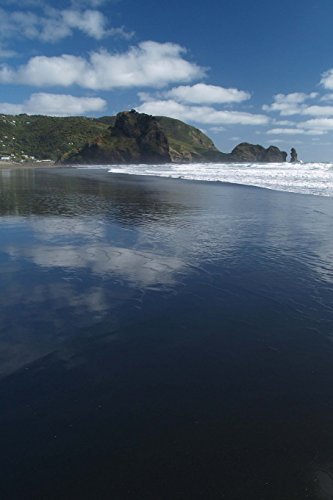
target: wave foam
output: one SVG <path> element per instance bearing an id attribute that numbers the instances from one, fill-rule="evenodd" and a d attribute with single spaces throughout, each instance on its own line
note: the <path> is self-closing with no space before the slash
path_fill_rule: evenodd
<path id="1" fill-rule="evenodd" d="M 281 191 L 324 196 L 333 196 L 333 163 L 299 163 L 295 164 L 285 163 L 272 163 L 268 164 L 256 163 L 234 163 L 230 164 L 214 163 L 197 163 L 195 164 L 178 164 L 148 165 L 144 164 L 132 165 L 95 166 L 95 168 L 107 168 L 109 173 L 115 173 L 185 179 L 212 182 L 225 182 L 253 186 Z"/>

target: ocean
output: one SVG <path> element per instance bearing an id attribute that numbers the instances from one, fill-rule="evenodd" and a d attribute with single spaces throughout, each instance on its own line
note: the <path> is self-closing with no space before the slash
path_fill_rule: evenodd
<path id="1" fill-rule="evenodd" d="M 29 499 L 196 500 L 296 500 L 333 498 L 333 210 L 331 166 L 287 165 L 235 165 L 219 168 L 215 165 L 195 166 L 126 166 L 112 167 L 36 169 L 1 169 L 0 179 L 0 499 Z M 306 181 L 313 167 L 316 176 Z"/>

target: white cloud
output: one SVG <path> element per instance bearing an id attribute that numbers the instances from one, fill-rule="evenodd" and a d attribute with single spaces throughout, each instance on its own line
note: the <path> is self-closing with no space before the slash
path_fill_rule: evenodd
<path id="1" fill-rule="evenodd" d="M 272 105 L 263 105 L 263 110 L 269 112 L 274 111 L 278 112 L 283 116 L 289 116 L 301 113 L 305 106 L 303 105 L 306 100 L 317 98 L 318 94 L 314 92 L 307 94 L 294 92 L 296 93 L 284 94 L 278 94 L 274 96 Z"/>
<path id="2" fill-rule="evenodd" d="M 88 9 L 84 10 L 75 8 L 61 10 L 45 6 L 42 16 L 34 12 L 21 10 L 10 12 L 0 8 L 0 38 L 5 39 L 18 38 L 38 39 L 45 42 L 55 42 L 70 36 L 73 34 L 74 30 L 78 30 L 90 37 L 99 40 L 110 35 L 117 35 L 127 38 L 131 37 L 133 33 L 128 33 L 122 28 L 108 28 L 108 20 L 102 12 L 94 9 Z"/>
<path id="3" fill-rule="evenodd" d="M 333 106 L 324 106 L 312 105 L 314 106 L 309 106 L 303 109 L 301 114 L 305 115 L 318 116 L 333 116 Z"/>
<path id="4" fill-rule="evenodd" d="M 329 90 L 333 90 L 333 69 L 331 69 L 324 73 L 323 74 L 320 83 L 324 88 Z"/>
<path id="5" fill-rule="evenodd" d="M 138 111 L 154 115 L 160 115 L 167 116 L 182 120 L 211 125 L 227 124 L 252 125 L 262 125 L 268 123 L 269 119 L 263 115 L 253 114 L 244 112 L 224 110 L 217 110 L 211 107 L 205 106 L 190 106 L 179 103 L 173 100 L 151 100 L 153 101 L 148 101 L 136 108 Z"/>
<path id="6" fill-rule="evenodd" d="M 274 96 L 274 102 L 270 105 L 264 105 L 262 110 L 269 111 L 278 111 L 282 116 L 299 115 L 306 115 L 316 117 L 326 117 L 333 116 L 333 106 L 317 105 L 308 105 L 305 101 L 318 97 L 318 94 L 313 92 L 309 94 L 298 93 L 286 94 L 278 94 Z M 319 100 L 329 100 L 329 96 L 325 96 Z M 283 121 L 275 121 L 276 124 L 283 124 Z M 285 123 L 287 126 L 288 122 L 286 119 Z"/>
<path id="7" fill-rule="evenodd" d="M 0 83 L 17 83 L 39 87 L 48 86 L 65 86 L 77 85 L 84 88 L 108 90 L 114 88 L 121 87 L 125 88 L 145 86 L 160 87 L 179 81 L 188 81 L 203 76 L 205 70 L 194 63 L 188 61 L 183 57 L 186 51 L 183 47 L 172 43 L 159 43 L 151 41 L 145 41 L 136 46 L 130 47 L 126 53 L 110 53 L 105 50 L 90 53 L 89 59 L 77 56 L 65 54 L 56 57 L 38 56 L 31 58 L 26 64 L 14 69 L 3 64 L 0 70 Z"/>
<path id="8" fill-rule="evenodd" d="M 290 139 L 275 139 L 274 137 L 274 145 L 280 144 L 285 146 L 283 147 L 289 146 L 290 148 Z M 293 139 L 292 142 L 292 146 L 300 145 L 304 144 L 304 142 L 300 140 L 297 140 Z M 268 145 L 268 143 L 265 144 Z"/>
<path id="9" fill-rule="evenodd" d="M 313 105 L 311 106 L 305 106 L 299 113 L 299 115 L 306 115 L 314 117 L 303 121 L 295 123 L 290 122 L 290 127 L 274 128 L 266 132 L 267 134 L 278 135 L 310 135 L 314 136 L 323 135 L 333 130 L 333 106 L 323 106 Z M 278 124 L 279 122 L 274 121 L 273 124 Z M 279 123 L 282 125 L 282 122 Z"/>
<path id="10" fill-rule="evenodd" d="M 282 126 L 290 126 L 290 125 L 294 126 L 295 124 L 295 123 L 289 120 L 274 120 L 274 124 Z"/>
<path id="11" fill-rule="evenodd" d="M 4 102 L 0 102 L 0 112 L 6 114 L 18 114 L 22 113 L 31 114 L 40 114 L 54 116 L 67 116 L 80 115 L 89 112 L 95 112 L 104 110 L 107 104 L 105 100 L 98 97 L 77 97 L 69 95 L 42 93 L 34 93 L 23 104 L 13 104 Z"/>
<path id="12" fill-rule="evenodd" d="M 220 86 L 210 85 L 203 83 L 198 83 L 192 86 L 180 86 L 172 89 L 165 93 L 164 97 L 173 99 L 177 101 L 196 104 L 233 103 L 241 102 L 247 100 L 251 97 L 250 93 L 233 88 L 225 88 Z"/>
<path id="13" fill-rule="evenodd" d="M 77 8 L 88 7 L 99 7 L 106 3 L 110 4 L 111 3 L 115 3 L 119 0 L 72 0 L 71 3 L 71 4 Z"/>
<path id="14" fill-rule="evenodd" d="M 226 131 L 226 128 L 222 126 L 212 126 L 214 127 L 210 127 L 209 130 L 214 133 L 218 133 Z"/>
<path id="15" fill-rule="evenodd" d="M 330 94 L 326 94 L 322 96 L 320 100 L 324 102 L 325 102 L 329 101 L 327 102 L 333 101 L 333 93 L 328 93 Z"/>
<path id="16" fill-rule="evenodd" d="M 0 9 L 0 37 L 3 39 L 11 38 L 18 35 L 22 37 L 32 38 L 36 38 L 38 34 L 38 31 L 36 27 L 38 16 L 30 12 L 8 12 L 1 8 Z"/>
<path id="17" fill-rule="evenodd" d="M 303 129 L 305 128 L 273 128 L 275 129 L 271 129 L 266 132 L 269 135 L 321 135 L 326 132 L 320 130 L 316 130 L 315 128 L 308 130 Z"/>
<path id="18" fill-rule="evenodd" d="M 324 132 L 327 131 L 333 130 L 333 118 L 314 118 L 316 119 L 311 119 L 303 122 L 299 125 L 303 127 L 303 128 L 315 130 Z"/>
<path id="19" fill-rule="evenodd" d="M 61 14 L 65 25 L 66 25 L 71 29 L 79 29 L 87 35 L 98 40 L 99 40 L 109 35 L 120 35 L 126 38 L 130 38 L 134 33 L 128 33 L 122 28 L 107 28 L 107 19 L 100 11 L 88 9 L 82 12 L 78 10 L 69 9 L 61 11 Z"/>
<path id="20" fill-rule="evenodd" d="M 12 6 L 14 5 L 18 5 L 22 8 L 23 7 L 43 7 L 45 4 L 46 3 L 42 0 L 2 0 L 2 2 L 4 5 L 8 5 Z"/>
<path id="21" fill-rule="evenodd" d="M 74 29 L 80 30 L 86 35 L 99 40 L 107 35 L 107 18 L 99 11 L 90 9 L 83 11 L 69 9 L 58 12 L 53 9 L 51 10 L 55 14 L 42 22 L 43 27 L 41 33 L 42 40 L 51 41 L 63 38 L 71 34 Z"/>
<path id="22" fill-rule="evenodd" d="M 0 43 L 0 59 L 5 59 L 13 57 L 17 55 L 17 53 L 13 50 L 7 48 L 5 44 Z"/>

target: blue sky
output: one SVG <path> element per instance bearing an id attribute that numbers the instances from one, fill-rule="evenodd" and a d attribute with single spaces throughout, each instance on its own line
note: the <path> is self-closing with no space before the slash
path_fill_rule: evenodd
<path id="1" fill-rule="evenodd" d="M 101 116 L 132 108 L 151 114 L 172 116 L 193 124 L 207 133 L 221 150 L 230 151 L 238 142 L 245 141 L 266 145 L 275 144 L 288 152 L 293 145 L 299 152 L 299 156 L 306 161 L 333 161 L 333 74 L 332 31 L 333 5 L 332 0 L 308 1 L 233 0 L 197 2 L 170 0 L 163 4 L 154 0 L 63 0 L 59 2 L 39 0 L 2 0 L 0 8 L 0 113 Z"/>

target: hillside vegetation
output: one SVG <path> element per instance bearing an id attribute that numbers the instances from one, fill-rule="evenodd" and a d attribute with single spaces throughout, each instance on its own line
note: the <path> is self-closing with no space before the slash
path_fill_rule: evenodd
<path id="1" fill-rule="evenodd" d="M 99 120 L 83 117 L 52 117 L 40 115 L 31 115 L 22 114 L 20 115 L 0 115 L 0 156 L 4 156 L 11 155 L 18 160 L 25 159 L 32 156 L 37 159 L 46 159 L 59 160 L 64 153 L 76 150 L 82 147 L 86 142 L 99 135 L 104 133 L 108 126 Z"/>

